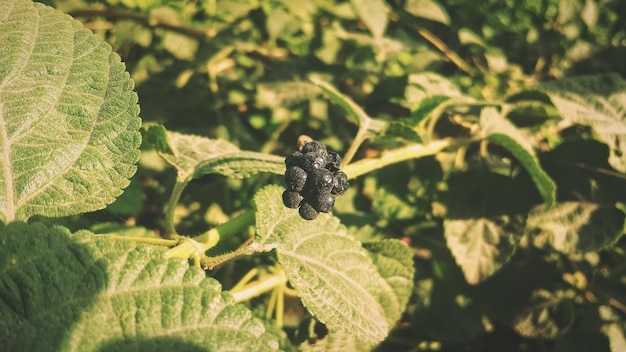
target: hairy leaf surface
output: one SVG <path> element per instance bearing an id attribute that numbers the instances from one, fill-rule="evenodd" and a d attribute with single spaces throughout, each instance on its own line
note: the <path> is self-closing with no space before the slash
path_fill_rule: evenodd
<path id="1" fill-rule="evenodd" d="M 253 317 L 251 312 L 242 305 L 236 304 L 230 296 L 222 293 L 220 283 L 207 277 L 202 270 L 190 267 L 186 261 L 174 260 L 163 260 L 163 249 L 137 244 L 130 241 L 116 241 L 84 231 L 74 234 L 61 227 L 49 228 L 41 224 L 12 223 L 0 230 L 0 256 L 3 260 L 0 272 L 0 349 L 4 351 L 47 351 L 52 350 L 75 351 L 91 351 L 128 349 L 130 345 L 137 350 L 195 350 L 272 351 L 279 349 L 278 338 L 266 332 L 262 321 Z"/>
<path id="2" fill-rule="evenodd" d="M 367 352 L 371 351 L 371 345 L 362 342 L 354 338 L 354 336 L 343 332 L 331 332 L 324 337 L 324 338 L 313 343 L 304 342 L 299 347 L 300 351 L 305 352 L 332 352 L 339 351 L 362 352 Z"/>
<path id="3" fill-rule="evenodd" d="M 219 140 L 167 131 L 168 145 L 173 149 L 173 154 L 162 153 L 161 156 L 169 163 L 178 170 L 179 174 L 189 181 L 207 174 L 220 174 L 232 177 L 243 178 L 261 172 L 269 172 L 279 174 L 283 174 L 285 170 L 284 158 L 278 156 L 249 151 L 243 151 L 233 144 L 224 140 Z"/>
<path id="4" fill-rule="evenodd" d="M 413 255 L 410 248 L 399 240 L 391 239 L 381 241 L 366 243 L 363 246 L 371 253 L 374 264 L 387 284 L 381 286 L 381 294 L 379 294 L 379 301 L 385 311 L 387 319 L 390 325 L 399 320 L 406 307 L 413 290 L 413 277 L 415 272 L 413 260 Z"/>
<path id="5" fill-rule="evenodd" d="M 618 171 L 626 174 L 626 82 L 618 74 L 604 75 L 573 77 L 544 83 L 539 88 L 547 94 L 563 118 L 577 124 L 590 126 L 597 134 L 598 139 L 608 145 L 610 149 L 609 163 Z"/>
<path id="6" fill-rule="evenodd" d="M 129 183 L 129 178 L 135 173 L 140 141 L 137 96 L 133 91 L 134 84 L 117 54 L 111 52 L 111 47 L 70 17 L 51 8 L 25 0 L 10 0 L 0 3 L 0 47 L 4 48 L 0 61 L 0 221 L 24 220 L 35 214 L 56 217 L 101 209 L 114 200 Z"/>
<path id="7" fill-rule="evenodd" d="M 526 226 L 528 231 L 535 232 L 539 235 L 547 235 L 549 243 L 558 251 L 569 254 L 594 251 L 599 250 L 615 242 L 624 233 L 624 213 L 614 206 L 603 205 L 587 202 L 573 202 L 561 202 L 554 205 L 551 209 L 547 209 L 543 206 L 537 206 L 531 210 Z"/>
<path id="8" fill-rule="evenodd" d="M 513 253 L 515 242 L 515 234 L 507 231 L 500 223 L 508 222 L 506 218 L 497 219 L 481 218 L 474 219 L 462 219 L 446 220 L 444 224 L 446 241 L 457 263 L 462 269 L 468 283 L 477 284 L 492 275 L 501 268 Z"/>
<path id="9" fill-rule="evenodd" d="M 255 200 L 257 207 L 257 235 L 255 239 L 261 250 L 276 250 L 278 260 L 284 268 L 287 278 L 297 291 L 303 303 L 314 316 L 331 330 L 347 333 L 366 343 L 373 344 L 380 342 L 387 334 L 389 326 L 381 304 L 377 299 L 382 294 L 380 286 L 384 281 L 366 250 L 346 232 L 337 219 L 328 214 L 322 214 L 312 221 L 303 220 L 295 209 L 286 208 L 281 201 L 281 194 L 285 188 L 271 185 L 266 187 L 257 193 Z"/>

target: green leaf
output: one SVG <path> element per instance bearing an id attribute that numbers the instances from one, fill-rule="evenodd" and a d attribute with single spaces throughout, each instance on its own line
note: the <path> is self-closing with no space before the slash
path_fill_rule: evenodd
<path id="1" fill-rule="evenodd" d="M 167 135 L 169 144 L 173 150 L 173 154 L 162 154 L 163 158 L 176 169 L 182 177 L 189 181 L 208 174 L 219 174 L 232 177 L 242 178 L 262 172 L 269 172 L 277 174 L 283 174 L 285 169 L 283 157 L 255 152 L 241 150 L 236 146 L 228 141 L 211 139 L 199 136 L 189 135 L 168 131 Z"/>
<path id="2" fill-rule="evenodd" d="M 499 218 L 485 218 L 444 220 L 446 242 L 452 253 L 457 263 L 462 269 L 468 284 L 476 284 L 491 276 L 500 269 L 513 253 L 515 248 L 515 234 L 506 230 L 501 224 L 509 222 L 506 217 Z"/>
<path id="3" fill-rule="evenodd" d="M 447 209 L 444 225 L 444 233 L 447 245 L 458 265 L 463 271 L 466 281 L 471 284 L 477 284 L 490 277 L 502 268 L 509 260 L 514 252 L 519 239 L 524 233 L 524 217 L 528 210 L 528 201 L 526 191 L 522 182 L 499 174 L 483 172 L 473 172 L 453 175 L 448 182 L 448 193 L 445 202 Z"/>
<path id="4" fill-rule="evenodd" d="M 422 139 L 420 132 L 423 127 L 421 126 L 432 113 L 437 108 L 442 104 L 450 99 L 448 96 L 436 95 L 423 97 L 424 98 L 411 110 L 411 117 L 401 119 L 397 121 L 388 122 L 381 138 L 396 137 L 402 138 L 406 140 L 418 143 L 422 143 Z"/>
<path id="5" fill-rule="evenodd" d="M 445 9 L 438 2 L 431 0 L 408 0 L 405 4 L 405 10 L 415 16 L 423 18 L 442 23 L 447 25 L 451 22 L 448 14 Z"/>
<path id="6" fill-rule="evenodd" d="M 546 172 L 541 167 L 528 138 L 510 122 L 502 117 L 495 108 L 490 107 L 482 109 L 480 117 L 480 123 L 483 136 L 488 139 L 497 143 L 508 150 L 520 163 L 524 167 L 531 177 L 543 199 L 546 206 L 548 207 L 553 204 L 556 196 L 556 185 Z"/>
<path id="7" fill-rule="evenodd" d="M 626 82 L 617 74 L 607 75 L 581 76 L 553 81 L 542 84 L 538 87 L 547 94 L 563 118 L 577 124 L 591 126 L 597 135 L 598 139 L 609 146 L 610 150 L 609 163 L 618 171 L 626 174 Z"/>
<path id="8" fill-rule="evenodd" d="M 462 93 L 454 83 L 448 79 L 438 74 L 431 72 L 423 72 L 409 75 L 407 87 L 405 94 L 405 98 L 412 107 L 422 102 L 425 98 L 433 96 L 445 96 L 449 98 L 459 97 L 463 97 Z"/>
<path id="9" fill-rule="evenodd" d="M 514 330 L 522 336 L 535 339 L 553 339 L 567 331 L 571 326 L 574 321 L 575 314 L 573 302 L 567 296 L 565 292 L 552 292 L 542 289 L 534 292 L 530 299 L 532 305 L 516 316 L 513 323 Z"/>
<path id="10" fill-rule="evenodd" d="M 255 195 L 257 227 L 255 242 L 259 249 L 268 251 L 274 249 L 289 281 L 297 291 L 305 307 L 330 330 L 346 333 L 365 343 L 374 344 L 383 340 L 387 334 L 389 327 L 381 302 L 377 302 L 383 281 L 367 251 L 362 248 L 358 242 L 348 235 L 345 228 L 331 214 L 322 214 L 312 221 L 303 220 L 295 209 L 286 208 L 282 203 L 281 195 L 285 188 L 273 185 L 264 188 Z"/>
<path id="11" fill-rule="evenodd" d="M 254 317 L 246 307 L 235 303 L 229 295 L 222 293 L 220 283 L 206 276 L 204 271 L 188 265 L 187 261 L 163 259 L 164 249 L 136 244 L 131 241 L 116 241 L 84 231 L 74 234 L 61 227 L 49 228 L 41 224 L 12 223 L 0 230 L 0 255 L 2 259 L 0 273 L 0 342 L 3 350 L 40 351 L 85 351 L 108 350 L 211 350 L 274 351 L 279 349 L 278 338 L 267 333 L 262 322 Z"/>
<path id="12" fill-rule="evenodd" d="M 267 107 L 275 109 L 275 108 L 284 107 L 298 102 L 310 99 L 320 94 L 319 88 L 309 82 L 295 81 L 290 82 L 270 83 L 257 84 L 257 89 L 256 100 L 257 106 L 263 108 Z"/>
<path id="13" fill-rule="evenodd" d="M 383 241 L 364 243 L 364 247 L 371 253 L 373 261 L 379 272 L 386 282 L 382 289 L 378 299 L 384 309 L 388 321 L 391 325 L 400 319 L 402 314 L 405 310 L 406 306 L 413 291 L 413 279 L 415 272 L 413 260 L 413 254 L 410 248 L 401 241 L 393 239 L 388 239 Z"/>
<path id="14" fill-rule="evenodd" d="M 386 30 L 388 22 L 388 16 L 385 7 L 385 2 L 382 0 L 351 0 L 352 7 L 358 16 L 366 25 L 372 34 L 374 38 L 382 38 Z"/>
<path id="15" fill-rule="evenodd" d="M 363 343 L 350 334 L 341 332 L 329 332 L 323 339 L 315 341 L 312 345 L 306 341 L 299 345 L 299 350 L 303 352 L 335 352 L 339 351 L 362 352 L 368 352 L 372 350 L 371 345 Z"/>
<path id="16" fill-rule="evenodd" d="M 154 148 L 159 152 L 169 154 L 175 154 L 168 142 L 167 131 L 165 127 L 161 125 L 150 125 L 142 128 L 142 137 L 144 142 Z"/>
<path id="17" fill-rule="evenodd" d="M 0 58 L 0 166 L 0 221 L 25 220 L 36 214 L 53 217 L 65 216 L 101 209 L 114 200 L 129 183 L 129 178 L 135 173 L 140 141 L 137 96 L 133 91 L 133 84 L 118 55 L 111 52 L 111 47 L 70 17 L 51 8 L 25 0 L 9 0 L 0 4 L 0 47 L 5 49 Z"/>
<path id="18" fill-rule="evenodd" d="M 548 209 L 544 206 L 537 206 L 531 210 L 526 226 L 527 230 L 539 236 L 543 235 L 548 237 L 549 242 L 555 250 L 569 254 L 596 251 L 615 243 L 624 233 L 624 223 L 625 217 L 624 213 L 612 205 L 602 205 L 593 203 L 572 201 L 556 203 L 552 208 Z"/>
<path id="19" fill-rule="evenodd" d="M 334 87 L 328 83 L 315 78 L 311 78 L 311 81 L 316 85 L 320 87 L 324 93 L 328 95 L 330 99 L 340 106 L 353 117 L 355 118 L 360 128 L 365 129 L 376 134 L 381 133 L 387 125 L 384 121 L 372 118 L 358 105 L 350 98 L 341 93 Z"/>

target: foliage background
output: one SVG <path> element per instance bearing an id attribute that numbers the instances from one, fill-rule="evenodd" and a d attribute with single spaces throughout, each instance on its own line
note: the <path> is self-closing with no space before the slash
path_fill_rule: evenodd
<path id="1" fill-rule="evenodd" d="M 351 116 L 325 98 L 308 80 L 315 77 L 329 82 L 350 97 L 372 117 L 395 122 L 414 116 L 417 102 L 428 95 L 464 95 L 481 101 L 542 100 L 512 94 L 553 79 L 612 72 L 626 78 L 626 4 L 619 0 L 491 0 L 478 3 L 458 0 L 354 1 L 311 0 L 299 1 L 216 1 L 117 0 L 101 1 L 43 1 L 71 15 L 112 45 L 121 56 L 136 83 L 143 121 L 164 124 L 168 130 L 230 140 L 242 149 L 285 155 L 293 151 L 297 135 L 308 134 L 344 155 L 358 130 Z M 543 201 L 527 174 L 513 168 L 508 152 L 496 149 L 486 159 L 477 144 L 459 153 L 444 153 L 387 167 L 353 180 L 350 192 L 339 199 L 334 213 L 362 239 L 400 238 L 410 243 L 415 254 L 416 290 L 404 317 L 379 350 L 572 351 L 615 349 L 624 345 L 624 241 L 617 241 L 609 249 L 584 253 L 565 253 L 547 249 L 539 237 L 525 236 L 527 241 L 497 275 L 476 285 L 469 285 L 444 236 L 444 214 L 460 214 L 480 203 L 522 214 Z M 626 200 L 625 176 L 607 163 L 608 150 L 585 125 L 541 125 L 559 114 L 537 103 L 510 116 L 520 126 L 533 126 L 541 164 L 558 186 L 557 200 L 612 204 Z M 103 211 L 65 220 L 70 230 L 111 223 L 137 224 L 151 230 L 163 231 L 163 210 L 176 175 L 148 149 L 142 154 L 138 172 L 122 197 Z M 240 180 L 210 174 L 188 186 L 176 210 L 180 234 L 198 234 L 251 206 L 254 193 L 266 184 L 283 182 L 279 176 L 263 174 Z M 435 130 L 437 136 L 463 136 L 480 115 L 472 110 L 442 118 Z M 260 258 L 226 266 L 213 273 L 227 289 Z M 356 159 L 370 157 L 401 143 L 395 138 L 379 138 L 367 141 L 358 151 Z M 438 75 L 421 94 L 412 80 L 426 72 Z M 215 252 L 233 249 L 247 239 L 225 237 Z M 292 325 L 297 325 L 301 313 L 294 304 Z M 623 213 L 615 221 L 622 226 Z"/>

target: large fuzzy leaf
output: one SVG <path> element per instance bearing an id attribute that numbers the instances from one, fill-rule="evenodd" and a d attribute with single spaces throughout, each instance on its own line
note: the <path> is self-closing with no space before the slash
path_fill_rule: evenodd
<path id="1" fill-rule="evenodd" d="M 112 52 L 110 46 L 65 14 L 40 4 L 25 0 L 7 0 L 0 3 L 0 47 L 4 49 L 0 59 L 0 221 L 24 220 L 33 215 L 62 216 L 101 209 L 114 200 L 129 183 L 129 178 L 135 173 L 140 141 L 137 96 L 133 91 L 134 85 L 118 55 Z"/>
<path id="2" fill-rule="evenodd" d="M 379 296 L 379 300 L 386 314 L 387 319 L 390 325 L 399 320 L 406 306 L 413 291 L 413 277 L 415 272 L 413 260 L 413 254 L 409 246 L 398 240 L 391 239 L 380 241 L 367 243 L 363 246 L 371 253 L 373 261 L 378 271 L 385 281 L 386 285 L 381 285 L 381 292 Z"/>
<path id="3" fill-rule="evenodd" d="M 284 207 L 281 200 L 282 187 L 271 185 L 259 191 L 255 197 L 257 208 L 257 235 L 255 241 L 261 250 L 270 250 L 275 249 L 278 260 L 283 267 L 288 279 L 297 291 L 303 303 L 311 313 L 331 330 L 346 333 L 365 343 L 372 344 L 380 342 L 387 334 L 389 327 L 385 313 L 378 299 L 384 281 L 366 250 L 346 232 L 337 219 L 328 214 L 322 214 L 312 221 L 303 220 L 296 210 Z"/>
<path id="4" fill-rule="evenodd" d="M 242 178 L 261 172 L 269 172 L 280 174 L 285 172 L 284 159 L 278 156 L 249 151 L 243 151 L 233 144 L 224 140 L 219 140 L 167 131 L 167 143 L 171 148 L 174 154 L 160 153 L 164 159 L 178 170 L 179 174 L 188 181 L 209 174 L 220 174 L 233 177 Z"/>
<path id="5" fill-rule="evenodd" d="M 618 171 L 626 173 L 626 82 L 618 74 L 608 75 L 585 76 L 562 79 L 545 83 L 538 87 L 547 94 L 563 118 L 577 124 L 591 126 L 596 133 L 599 140 L 607 144 L 610 149 L 609 163 Z"/>
<path id="6" fill-rule="evenodd" d="M 202 270 L 189 266 L 187 261 L 163 260 L 163 249 L 142 245 L 129 241 L 116 241 L 84 231 L 74 234 L 61 227 L 49 228 L 41 224 L 12 223 L 0 230 L 0 266 L 0 351 L 54 351 L 149 350 L 192 351 L 228 350 L 233 351 L 271 351 L 279 349 L 278 338 L 266 332 L 262 321 L 253 317 L 251 312 L 242 305 L 235 304 L 230 296 L 222 293 L 220 283 L 207 277 Z"/>

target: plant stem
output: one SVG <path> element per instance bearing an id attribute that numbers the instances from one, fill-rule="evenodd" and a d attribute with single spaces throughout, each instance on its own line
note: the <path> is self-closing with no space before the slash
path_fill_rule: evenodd
<path id="1" fill-rule="evenodd" d="M 348 165 L 353 158 L 361 144 L 365 140 L 367 131 L 367 127 L 360 125 L 356 135 L 353 141 L 345 155 L 343 159 L 344 165 Z"/>
<path id="2" fill-rule="evenodd" d="M 132 241 L 137 243 L 141 243 L 154 245 L 165 246 L 170 247 L 175 245 L 179 240 L 171 239 L 150 238 L 140 237 L 136 237 L 119 235 L 111 234 L 101 234 L 97 236 L 106 236 L 109 238 L 116 240 L 127 240 Z"/>
<path id="3" fill-rule="evenodd" d="M 165 230 L 168 236 L 177 234 L 174 224 L 174 213 L 179 200 L 185 187 L 188 182 L 186 180 L 182 179 L 181 175 L 178 175 L 171 195 L 165 207 Z"/>
<path id="4" fill-rule="evenodd" d="M 346 166 L 343 171 L 347 174 L 348 178 L 353 179 L 357 177 L 386 166 L 408 160 L 435 154 L 450 146 L 468 142 L 467 140 L 463 140 L 452 143 L 451 140 L 438 140 L 427 145 L 415 144 L 386 151 L 376 158 L 361 159 Z"/>
<path id="5" fill-rule="evenodd" d="M 222 258 L 228 256 L 235 257 L 237 255 L 250 254 L 255 251 L 253 247 L 247 246 L 234 252 L 229 253 L 221 256 L 209 258 L 204 255 L 204 252 L 216 245 L 221 236 L 226 236 L 234 234 L 253 224 L 255 220 L 255 213 L 252 209 L 246 212 L 193 238 L 183 238 L 185 239 L 165 254 L 166 258 L 177 258 L 186 259 L 194 257 L 199 257 L 203 268 L 207 269 L 211 269 L 229 259 L 230 257 L 224 259 Z M 218 264 L 212 264 L 215 260 Z M 238 253 L 234 256 L 233 253 Z"/>
<path id="6" fill-rule="evenodd" d="M 236 302 L 240 302 L 245 301 L 258 296 L 262 294 L 271 290 L 280 285 L 285 285 L 287 281 L 284 271 L 280 270 L 275 273 L 264 278 L 258 281 L 253 282 L 248 285 L 245 288 L 235 292 L 229 292 L 234 298 Z"/>
<path id="7" fill-rule="evenodd" d="M 249 246 L 242 247 L 230 252 L 220 255 L 211 257 L 203 256 L 201 257 L 200 262 L 201 267 L 205 270 L 212 270 L 216 267 L 226 262 L 234 259 L 238 257 L 251 255 L 257 251 L 257 245 L 247 245 Z"/>

